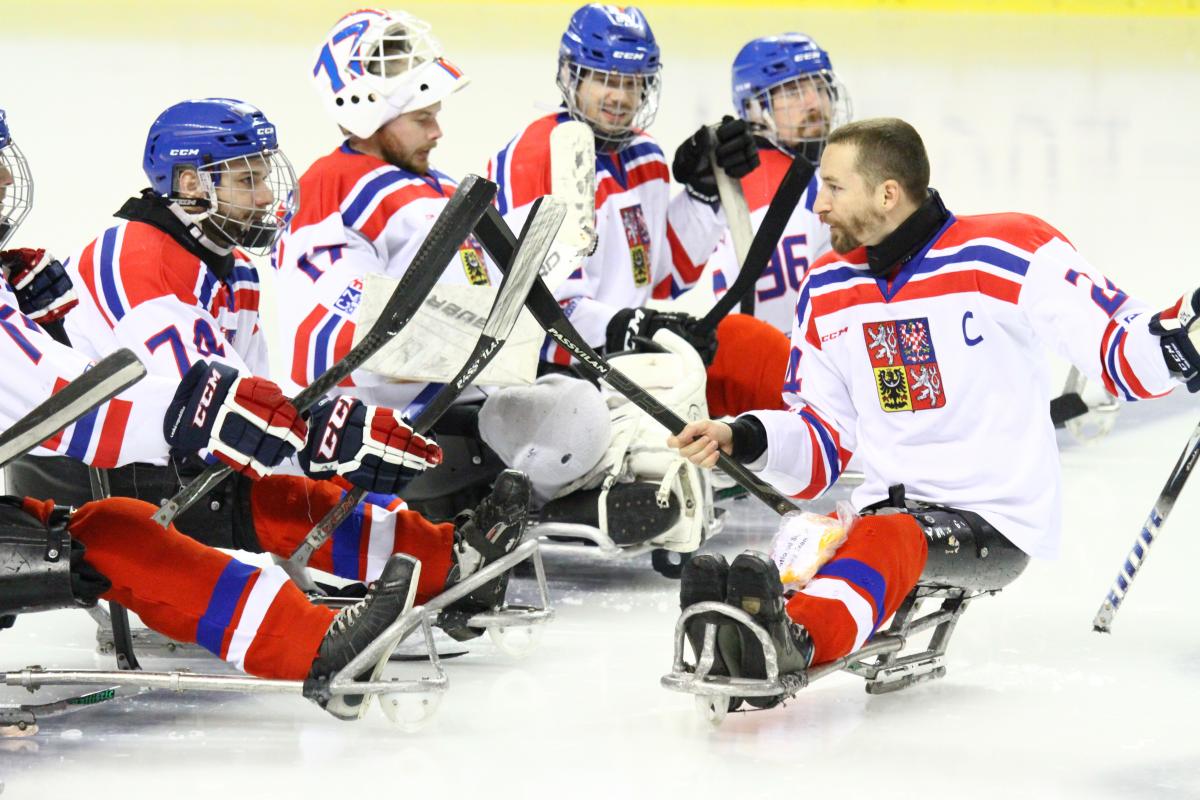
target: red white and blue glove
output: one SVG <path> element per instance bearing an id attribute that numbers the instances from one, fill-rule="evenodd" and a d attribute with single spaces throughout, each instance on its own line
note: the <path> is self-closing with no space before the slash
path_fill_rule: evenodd
<path id="1" fill-rule="evenodd" d="M 0 269 L 12 287 L 17 298 L 20 311 L 36 322 L 43 325 L 58 320 L 67 314 L 78 302 L 72 283 L 63 265 L 43 249 L 20 248 L 0 252 Z"/>
<path id="2" fill-rule="evenodd" d="M 303 418 L 276 384 L 263 378 L 242 375 L 234 368 L 215 362 L 197 361 L 185 374 L 168 409 L 164 422 L 164 434 L 173 455 L 190 455 L 204 450 L 233 469 L 255 480 L 267 475 L 304 445 L 307 427 Z"/>
<path id="3" fill-rule="evenodd" d="M 340 397 L 334 400 L 325 400 L 313 409 L 309 418 L 310 435 L 307 444 L 299 454 L 299 461 L 306 474 L 314 479 L 328 479 L 339 474 L 353 485 L 371 492 L 396 495 L 414 478 L 425 470 L 442 463 L 442 450 L 436 443 L 414 432 L 392 409 L 368 405 L 349 397 Z"/>
<path id="4" fill-rule="evenodd" d="M 1189 392 L 1200 392 L 1200 289 L 1183 296 L 1169 308 L 1154 315 L 1149 324 L 1150 332 L 1160 337 L 1160 345 L 1168 368 L 1172 376 L 1184 382 Z"/>

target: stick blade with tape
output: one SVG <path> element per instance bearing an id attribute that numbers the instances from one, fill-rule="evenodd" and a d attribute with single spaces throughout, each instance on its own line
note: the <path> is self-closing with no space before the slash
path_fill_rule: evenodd
<path id="1" fill-rule="evenodd" d="M 587 124 L 572 120 L 557 125 L 550 135 L 551 195 L 566 205 L 566 217 L 541 268 L 541 277 L 553 291 L 594 251 L 596 243 L 595 201 L 596 189 L 596 163 L 594 134 Z"/>

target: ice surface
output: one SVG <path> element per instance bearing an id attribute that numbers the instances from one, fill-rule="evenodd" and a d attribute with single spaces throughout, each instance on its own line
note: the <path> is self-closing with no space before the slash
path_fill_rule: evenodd
<path id="1" fill-rule="evenodd" d="M 359 723 L 339 723 L 299 697 L 153 694 L 47 721 L 37 737 L 0 740 L 0 779 L 13 797 L 120 796 L 203 797 L 218 791 L 323 794 L 369 790 L 454 796 L 485 791 L 492 797 L 597 796 L 764 797 L 848 789 L 892 796 L 1179 797 L 1200 795 L 1200 747 L 1194 734 L 1200 673 L 1190 586 L 1200 551 L 1195 532 L 1200 493 L 1185 491 L 1108 637 L 1090 632 L 1090 621 L 1196 418 L 1188 397 L 1125 411 L 1109 438 L 1087 447 L 1063 443 L 1067 503 L 1065 553 L 1058 563 L 1035 563 L 1002 595 L 977 601 L 962 618 L 949 648 L 946 678 L 890 695 L 868 697 L 859 679 L 843 673 L 813 684 L 782 710 L 730 715 L 720 729 L 711 729 L 694 714 L 690 697 L 661 690 L 657 680 L 670 667 L 677 584 L 653 573 L 646 558 L 610 562 L 581 551 L 546 556 L 558 616 L 546 629 L 540 647 L 520 662 L 503 655 L 485 637 L 467 655 L 445 662 L 452 683 L 438 713 L 423 731 L 410 734 L 391 727 L 375 709 Z M 108 667 L 112 659 L 92 654 L 92 621 L 80 611 L 27 616 L 0 638 L 4 666 Z M 728 554 L 768 545 L 775 521 L 751 500 L 732 501 L 729 528 L 707 546 Z M 215 658 L 181 662 L 198 670 L 221 669 Z M 147 668 L 178 668 L 179 659 L 147 659 Z M 517 597 L 533 600 L 531 580 L 514 585 Z M 5 689 L 3 699 L 30 697 L 23 690 Z"/>

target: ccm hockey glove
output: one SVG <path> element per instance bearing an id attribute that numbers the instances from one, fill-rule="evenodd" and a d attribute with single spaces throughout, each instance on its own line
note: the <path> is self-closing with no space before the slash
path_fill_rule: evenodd
<path id="1" fill-rule="evenodd" d="M 416 433 L 391 409 L 367 405 L 348 397 L 340 397 L 334 400 L 326 399 L 314 408 L 309 419 L 311 433 L 308 443 L 299 454 L 300 463 L 306 474 L 315 479 L 328 479 L 339 474 L 354 485 L 370 492 L 397 494 L 418 474 L 441 463 L 442 451 L 437 444 Z"/>
<path id="2" fill-rule="evenodd" d="M 716 162 L 731 178 L 738 179 L 745 176 L 760 165 L 756 142 L 744 120 L 725 116 L 716 130 L 716 143 L 714 151 L 708 140 L 707 126 L 703 126 L 676 149 L 673 161 L 672 170 L 675 180 L 683 184 L 689 195 L 714 207 L 719 203 L 716 181 L 709 158 L 710 151 L 715 152 Z"/>
<path id="3" fill-rule="evenodd" d="M 1149 325 L 1150 332 L 1160 337 L 1160 344 L 1168 369 L 1173 376 L 1184 381 L 1189 392 L 1200 392 L 1200 293 L 1200 288 L 1190 294 L 1186 294 L 1169 308 L 1154 315 Z"/>
<path id="4" fill-rule="evenodd" d="M 58 320 L 67 314 L 78 302 L 72 283 L 62 264 L 43 249 L 21 248 L 0 252 L 0 268 L 16 294 L 20 311 L 36 322 L 43 325 Z"/>
<path id="5" fill-rule="evenodd" d="M 233 469 L 255 480 L 267 475 L 304 445 L 307 428 L 303 419 L 277 385 L 266 379 L 240 375 L 236 369 L 223 364 L 198 361 L 185 374 L 168 409 L 164 424 L 164 434 L 174 456 L 190 455 L 204 450 Z"/>
<path id="6" fill-rule="evenodd" d="M 646 345 L 658 330 L 666 328 L 677 334 L 696 350 L 706 366 L 711 365 L 716 355 L 717 340 L 715 331 L 699 331 L 699 319 L 680 312 L 667 312 L 646 308 L 627 308 L 617 312 L 610 321 L 606 330 L 606 353 L 611 354 L 618 352 L 644 350 Z"/>

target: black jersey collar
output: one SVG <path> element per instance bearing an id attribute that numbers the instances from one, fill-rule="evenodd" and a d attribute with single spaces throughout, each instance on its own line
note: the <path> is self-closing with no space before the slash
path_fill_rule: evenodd
<path id="1" fill-rule="evenodd" d="M 924 203 L 878 244 L 866 247 L 868 271 L 875 277 L 885 277 L 895 272 L 920 252 L 942 228 L 951 216 L 936 190 L 930 188 Z"/>
<path id="2" fill-rule="evenodd" d="M 191 254 L 199 258 L 220 280 L 225 281 L 232 273 L 234 262 L 231 248 L 220 246 L 205 234 L 200 224 L 175 203 L 157 194 L 152 189 L 144 189 L 139 197 L 129 198 L 115 214 L 118 218 L 145 223 L 165 233 Z"/>

